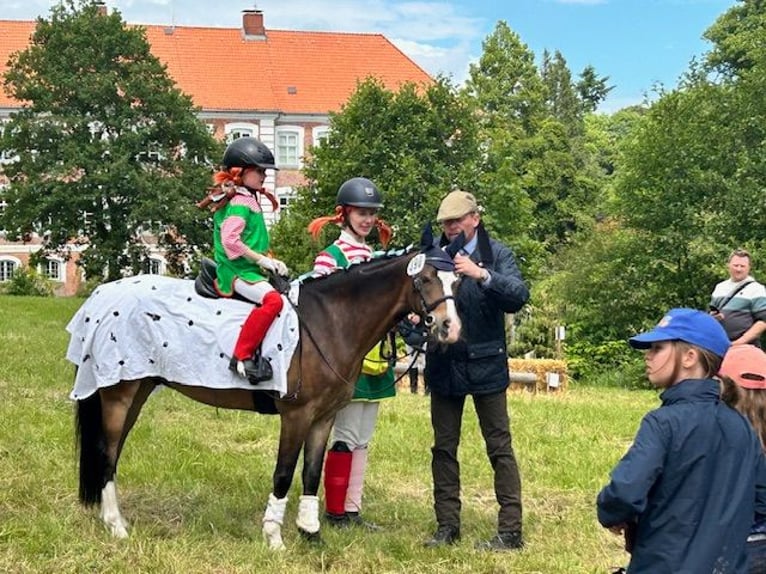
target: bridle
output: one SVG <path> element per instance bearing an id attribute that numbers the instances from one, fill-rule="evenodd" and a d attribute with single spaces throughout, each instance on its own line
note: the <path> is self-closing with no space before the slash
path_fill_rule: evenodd
<path id="1" fill-rule="evenodd" d="M 454 295 L 446 295 L 437 299 L 429 304 L 426 300 L 423 291 L 423 279 L 419 276 L 415 276 L 413 279 L 413 286 L 419 297 L 422 308 L 422 315 L 424 319 L 424 323 L 426 327 L 431 327 L 434 323 L 435 319 L 431 312 L 444 302 L 455 299 Z"/>

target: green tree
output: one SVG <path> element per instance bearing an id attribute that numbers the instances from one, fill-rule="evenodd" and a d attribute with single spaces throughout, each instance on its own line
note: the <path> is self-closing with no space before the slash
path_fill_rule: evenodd
<path id="1" fill-rule="evenodd" d="M 540 72 L 543 82 L 547 89 L 546 99 L 548 108 L 551 115 L 565 126 L 568 136 L 575 137 L 581 134 L 583 129 L 583 114 L 585 107 L 580 100 L 576 87 L 573 83 L 571 73 L 564 58 L 559 51 L 555 51 L 552 57 L 547 50 L 543 52 Z"/>
<path id="2" fill-rule="evenodd" d="M 162 64 L 151 53 L 142 27 L 127 27 L 118 11 L 102 15 L 94 1 L 66 0 L 51 8 L 49 19 L 39 18 L 28 48 L 12 56 L 4 80 L 5 91 L 23 105 L 5 127 L 2 146 L 16 154 L 17 160 L 4 167 L 11 184 L 4 192 L 8 204 L 2 223 L 14 239 L 35 232 L 44 238 L 44 251 L 66 253 L 66 245 L 73 241 L 89 244 L 81 260 L 87 277 L 117 278 L 127 266 L 138 272 L 146 256 L 145 237 L 151 233 L 170 254 L 171 270 L 179 272 L 183 259 L 209 243 L 208 216 L 196 209 L 195 202 L 210 180 L 206 158 L 220 155 L 217 145 L 197 118 L 190 98 L 177 89 Z"/>
<path id="3" fill-rule="evenodd" d="M 351 177 L 364 176 L 374 181 L 383 194 L 384 206 L 379 215 L 394 227 L 393 246 L 405 246 L 418 241 L 424 224 L 434 219 L 440 199 L 454 187 L 471 187 L 475 175 L 478 153 L 472 112 L 445 78 L 440 78 L 429 86 L 405 85 L 398 91 L 387 90 L 379 80 L 368 79 L 358 85 L 357 89 L 340 111 L 331 115 L 329 136 L 308 155 L 304 168 L 307 184 L 299 189 L 297 198 L 290 206 L 289 214 L 281 218 L 272 231 L 274 249 L 295 271 L 309 270 L 317 250 L 337 236 L 337 230 L 328 225 L 319 244 L 311 242 L 305 226 L 315 217 L 333 214 L 337 190 L 343 182 Z"/>
<path id="4" fill-rule="evenodd" d="M 736 79 L 745 72 L 763 64 L 766 57 L 766 47 L 763 40 L 766 35 L 766 3 L 762 0 L 738 0 L 735 5 L 719 17 L 713 25 L 705 32 L 703 37 L 712 43 L 714 48 L 706 56 L 706 67 L 721 73 L 727 78 Z"/>
<path id="5" fill-rule="evenodd" d="M 607 86 L 609 76 L 598 77 L 595 67 L 588 65 L 579 76 L 579 80 L 576 84 L 576 89 L 579 95 L 583 108 L 583 112 L 595 112 L 601 102 L 605 99 L 609 92 L 613 90 L 614 86 Z"/>

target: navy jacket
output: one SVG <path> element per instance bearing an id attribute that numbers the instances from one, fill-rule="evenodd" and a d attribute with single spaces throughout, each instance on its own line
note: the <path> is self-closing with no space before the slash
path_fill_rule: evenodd
<path id="1" fill-rule="evenodd" d="M 512 251 L 500 243 L 489 238 L 481 223 L 477 229 L 477 245 L 470 257 L 490 272 L 491 279 L 488 285 L 484 286 L 474 279 L 464 278 L 460 283 L 456 297 L 457 310 L 462 322 L 462 335 L 457 343 L 444 347 L 430 345 L 427 351 L 424 377 L 431 391 L 441 395 L 452 396 L 478 395 L 495 393 L 505 390 L 509 383 L 505 329 L 505 314 L 517 312 L 529 299 L 528 289 L 523 281 Z"/>
<path id="2" fill-rule="evenodd" d="M 755 514 L 766 514 L 766 466 L 759 441 L 749 422 L 736 411 L 719 400 L 719 383 L 711 379 L 681 381 L 661 393 L 662 406 L 645 416 L 632 446 L 612 472 L 611 481 L 600 493 L 597 500 L 598 520 L 606 527 L 638 520 L 636 540 L 628 570 L 629 574 L 726 574 L 747 572 L 745 544 Z"/>

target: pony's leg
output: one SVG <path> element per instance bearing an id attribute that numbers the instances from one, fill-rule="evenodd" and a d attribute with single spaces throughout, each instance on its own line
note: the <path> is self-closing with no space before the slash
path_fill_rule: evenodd
<path id="1" fill-rule="evenodd" d="M 288 492 L 291 485 L 300 452 L 306 439 L 311 422 L 307 420 L 306 413 L 299 409 L 282 411 L 281 415 L 279 448 L 277 462 L 273 477 L 273 491 L 270 495 L 268 504 L 263 519 L 262 533 L 272 550 L 281 550 L 285 548 L 281 535 L 281 527 L 283 522 Z"/>
<path id="2" fill-rule="evenodd" d="M 100 517 L 113 536 L 126 539 L 128 525 L 120 512 L 115 481 L 116 468 L 125 440 L 146 400 L 156 384 L 148 380 L 137 381 L 125 382 L 100 390 L 106 455 L 108 463 L 105 474 L 105 484 L 102 490 L 102 499 Z"/>
<path id="3" fill-rule="evenodd" d="M 300 533 L 309 540 L 318 542 L 320 525 L 319 520 L 319 504 L 317 494 L 319 487 L 327 441 L 334 421 L 334 416 L 328 419 L 315 422 L 310 429 L 304 448 L 304 458 L 302 478 L 303 482 L 303 494 L 300 499 L 298 514 L 296 521 Z"/>

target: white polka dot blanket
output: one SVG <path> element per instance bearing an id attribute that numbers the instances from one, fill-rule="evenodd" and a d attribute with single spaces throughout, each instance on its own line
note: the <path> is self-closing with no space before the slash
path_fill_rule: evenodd
<path id="1" fill-rule="evenodd" d="M 290 302 L 283 295 L 284 307 L 269 330 L 262 346 L 263 355 L 271 361 L 274 378 L 254 386 L 228 369 L 229 363 L 241 326 L 252 308 L 250 304 L 237 300 L 204 298 L 195 293 L 193 281 L 153 275 L 142 275 L 122 279 L 99 286 L 85 302 L 68 324 L 67 329 L 71 336 L 66 358 L 79 367 L 70 399 L 78 400 L 88 397 L 98 389 L 116 384 L 120 381 L 156 376 L 181 384 L 220 389 L 276 390 L 283 396 L 287 388 L 287 371 L 299 337 L 298 318 Z M 290 294 L 291 301 L 297 301 L 298 283 L 294 281 Z"/>

